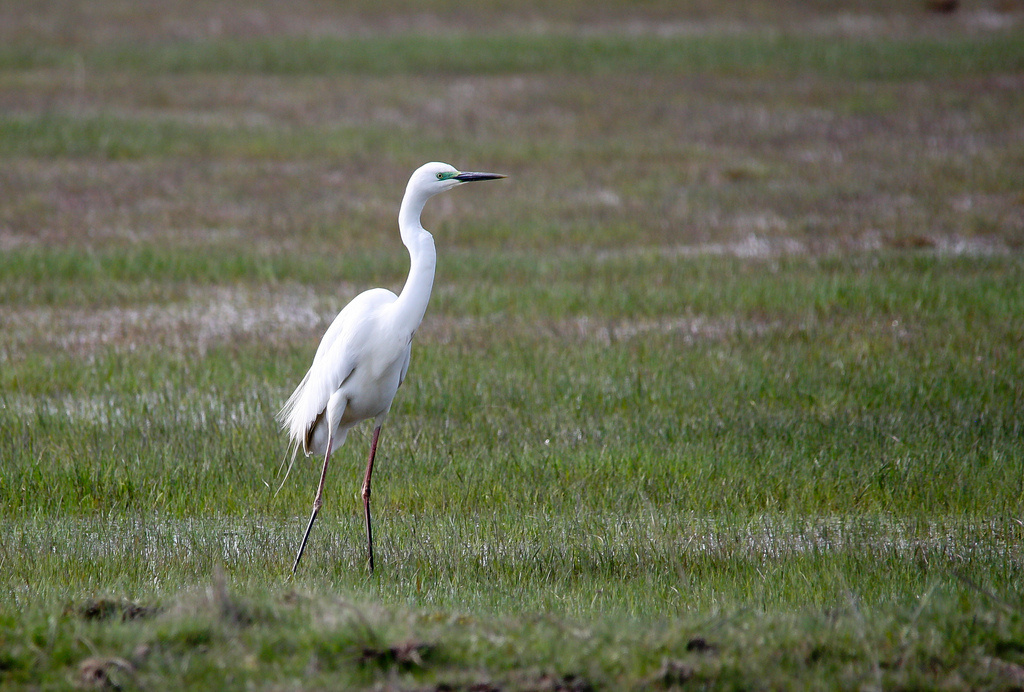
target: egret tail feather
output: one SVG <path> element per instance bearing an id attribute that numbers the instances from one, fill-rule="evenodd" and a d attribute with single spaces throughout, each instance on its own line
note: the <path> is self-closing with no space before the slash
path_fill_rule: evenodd
<path id="1" fill-rule="evenodd" d="M 276 475 L 279 476 L 282 468 L 284 468 L 286 461 L 287 463 L 287 467 L 285 475 L 274 494 L 275 499 L 277 497 L 290 475 L 299 447 L 297 443 L 290 444 L 291 450 L 290 459 L 287 455 L 282 461 L 279 467 Z"/>

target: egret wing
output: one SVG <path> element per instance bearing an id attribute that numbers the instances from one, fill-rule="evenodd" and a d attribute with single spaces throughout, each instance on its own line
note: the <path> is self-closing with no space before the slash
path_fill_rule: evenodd
<path id="1" fill-rule="evenodd" d="M 295 445 L 301 445 L 310 427 L 325 410 L 330 398 L 344 383 L 358 367 L 363 348 L 363 335 L 372 328 L 372 322 L 380 307 L 395 300 L 394 294 L 386 289 L 374 289 L 358 295 L 339 313 L 326 332 L 319 345 L 312 364 L 300 383 L 284 405 L 277 417 Z"/>

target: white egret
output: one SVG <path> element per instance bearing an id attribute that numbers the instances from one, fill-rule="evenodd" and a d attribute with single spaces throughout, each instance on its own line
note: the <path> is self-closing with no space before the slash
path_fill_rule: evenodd
<path id="1" fill-rule="evenodd" d="M 421 213 L 427 200 L 434 195 L 467 182 L 505 178 L 493 173 L 461 172 L 446 163 L 432 162 L 419 167 L 410 178 L 399 210 L 399 225 L 402 241 L 409 251 L 411 262 L 409 274 L 400 296 L 382 287 L 360 293 L 339 313 L 322 338 L 308 371 L 277 416 L 289 435 L 295 450 L 301 447 L 306 456 L 323 455 L 323 466 L 309 521 L 292 568 L 294 575 L 321 506 L 329 459 L 332 453 L 343 444 L 350 428 L 365 420 L 374 419 L 374 428 L 362 491 L 367 542 L 369 571 L 373 571 L 373 546 L 370 507 L 371 478 L 381 427 L 389 412 L 395 395 L 406 375 L 410 363 L 411 341 L 424 316 L 433 283 L 436 259 L 433 236 L 421 226 Z"/>

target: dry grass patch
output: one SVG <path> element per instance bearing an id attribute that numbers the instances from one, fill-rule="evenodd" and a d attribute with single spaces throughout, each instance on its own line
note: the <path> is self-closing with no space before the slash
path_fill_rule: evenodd
<path id="1" fill-rule="evenodd" d="M 5 310 L 1 313 L 6 327 L 5 347 L 15 353 L 43 348 L 84 355 L 106 350 L 127 351 L 155 346 L 167 348 L 175 353 L 204 354 L 210 347 L 227 344 L 240 340 L 285 344 L 294 342 L 298 337 L 320 331 L 333 316 L 331 304 L 343 304 L 343 297 L 318 297 L 309 289 L 296 286 L 275 286 L 273 295 L 246 287 L 211 287 L 190 289 L 184 301 L 168 304 L 155 304 L 94 310 L 51 307 Z"/>

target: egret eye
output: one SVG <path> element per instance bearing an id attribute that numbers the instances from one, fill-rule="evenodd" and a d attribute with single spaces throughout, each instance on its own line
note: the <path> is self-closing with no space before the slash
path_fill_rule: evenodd
<path id="1" fill-rule="evenodd" d="M 442 180 L 444 179 L 444 175 L 442 172 L 438 172 L 436 175 L 436 176 L 438 180 Z"/>

